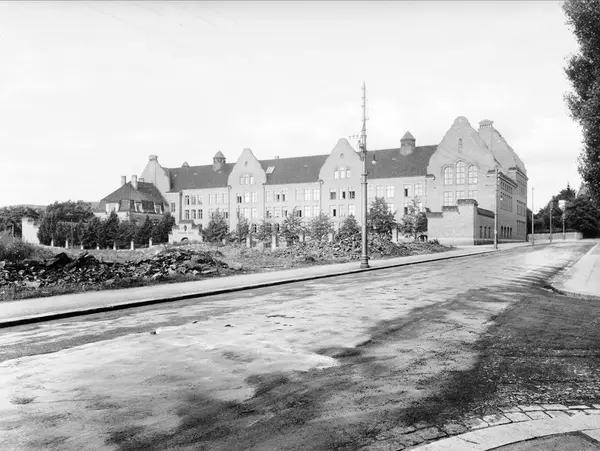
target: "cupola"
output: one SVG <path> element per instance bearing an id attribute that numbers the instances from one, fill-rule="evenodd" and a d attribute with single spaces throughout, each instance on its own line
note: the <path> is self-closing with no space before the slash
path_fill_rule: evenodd
<path id="1" fill-rule="evenodd" d="M 214 155 L 213 160 L 213 171 L 218 172 L 223 170 L 226 163 L 226 159 L 222 152 L 220 151 L 219 151 Z"/>
<path id="2" fill-rule="evenodd" d="M 400 154 L 403 155 L 408 155 L 410 154 L 414 151 L 416 143 L 416 140 L 412 134 L 408 131 L 407 131 L 404 135 L 401 140 Z"/>

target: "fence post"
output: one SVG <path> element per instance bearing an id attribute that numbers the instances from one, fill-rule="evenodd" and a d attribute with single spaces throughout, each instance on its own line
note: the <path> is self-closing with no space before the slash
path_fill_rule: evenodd
<path id="1" fill-rule="evenodd" d="M 252 240 L 250 236 L 248 235 L 246 239 L 246 247 L 251 248 L 252 246 Z"/>
<path id="2" fill-rule="evenodd" d="M 150 238 L 149 241 L 149 247 L 152 247 L 153 243 L 152 245 L 152 238 Z"/>
<path id="3" fill-rule="evenodd" d="M 136 249 L 135 248 L 134 240 L 131 240 L 130 245 L 130 249 L 132 250 Z"/>
<path id="4" fill-rule="evenodd" d="M 116 241 L 113 241 L 113 250 L 117 251 L 116 250 L 117 248 L 116 244 Z"/>
<path id="5" fill-rule="evenodd" d="M 68 249 L 69 247 L 69 241 L 70 240 L 66 239 L 65 244 L 65 248 Z"/>
<path id="6" fill-rule="evenodd" d="M 277 248 L 278 246 L 278 237 L 276 232 L 273 232 L 272 237 L 272 248 Z"/>

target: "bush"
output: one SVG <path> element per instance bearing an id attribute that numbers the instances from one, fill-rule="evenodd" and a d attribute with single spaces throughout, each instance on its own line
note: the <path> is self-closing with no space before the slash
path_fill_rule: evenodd
<path id="1" fill-rule="evenodd" d="M 0 261 L 5 260 L 12 262 L 17 262 L 31 257 L 36 253 L 36 249 L 32 244 L 24 242 L 17 238 L 12 237 L 9 232 L 5 231 L 0 233 Z"/>
<path id="2" fill-rule="evenodd" d="M 333 232 L 333 224 L 329 216 L 325 213 L 321 212 L 318 216 L 314 217 L 308 224 L 308 229 L 311 237 L 316 240 L 321 240 L 325 237 L 331 232 Z"/>
<path id="3" fill-rule="evenodd" d="M 219 242 L 228 236 L 228 225 L 224 213 L 217 209 L 213 214 L 206 228 L 201 231 L 203 237 L 205 241 L 210 242 Z"/>

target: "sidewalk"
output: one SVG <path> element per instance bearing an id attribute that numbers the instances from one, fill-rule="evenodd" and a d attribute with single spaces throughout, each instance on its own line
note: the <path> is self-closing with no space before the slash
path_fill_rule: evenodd
<path id="1" fill-rule="evenodd" d="M 552 283 L 552 287 L 560 293 L 571 296 L 591 299 L 594 300 L 600 300 L 600 243 L 598 243 L 585 255 L 580 259 L 570 268 L 562 274 Z"/>
<path id="2" fill-rule="evenodd" d="M 359 269 L 359 262 L 316 266 L 284 270 L 207 279 L 198 281 L 103 291 L 93 291 L 42 298 L 37 298 L 0 302 L 0 328 L 115 310 L 187 299 L 296 282 L 382 269 L 489 253 L 494 252 L 493 245 L 463 247 L 447 252 L 379 260 L 370 260 L 370 269 Z M 499 251 L 530 245 L 529 243 L 501 244 Z"/>

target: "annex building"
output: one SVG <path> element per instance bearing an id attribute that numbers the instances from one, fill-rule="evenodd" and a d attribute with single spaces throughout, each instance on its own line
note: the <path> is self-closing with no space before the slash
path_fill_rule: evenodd
<path id="1" fill-rule="evenodd" d="M 156 155 L 151 155 L 141 175 L 128 182 L 122 179 L 122 186 L 102 201 L 103 213 L 158 214 L 169 210 L 177 220 L 172 239 L 178 241 L 185 237 L 192 239 L 205 227 L 216 210 L 224 212 L 231 230 L 235 229 L 239 218 L 246 217 L 254 230 L 264 218 L 273 223 L 276 230 L 287 215 L 296 214 L 308 221 L 322 212 L 327 213 L 336 226 L 349 215 L 354 215 L 360 223 L 362 215 L 360 180 L 362 168 L 361 156 L 346 139 L 340 139 L 329 153 L 301 157 L 258 160 L 250 149 L 244 149 L 235 162 L 227 162 L 225 155 L 219 151 L 214 155 L 212 164 L 191 167 L 187 162 L 176 168 L 162 167 Z M 449 244 L 479 244 L 493 241 L 494 217 L 498 195 L 499 241 L 526 241 L 527 179 L 525 166 L 514 150 L 494 127 L 492 121 L 483 120 L 475 130 L 464 116 L 456 119 L 438 145 L 417 146 L 415 138 L 408 132 L 400 139 L 400 147 L 367 151 L 368 202 L 377 197 L 384 198 L 399 222 L 414 201 L 428 215 L 428 237 Z"/>

